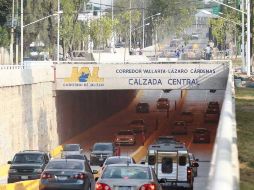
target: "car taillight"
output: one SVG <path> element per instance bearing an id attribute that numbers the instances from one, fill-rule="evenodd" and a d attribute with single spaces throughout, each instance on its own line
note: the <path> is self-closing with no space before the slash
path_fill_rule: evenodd
<path id="1" fill-rule="evenodd" d="M 102 183 L 96 183 L 95 188 L 95 190 L 111 190 L 110 186 L 106 184 Z"/>
<path id="2" fill-rule="evenodd" d="M 138 189 L 141 190 L 156 190 L 156 188 L 155 184 L 144 184 Z"/>
<path id="3" fill-rule="evenodd" d="M 53 175 L 49 173 L 42 173 L 41 175 L 41 179 L 48 179 L 53 178 Z"/>
<path id="4" fill-rule="evenodd" d="M 190 184 L 192 180 L 192 168 L 191 167 L 187 167 L 187 180 Z"/>
<path id="5" fill-rule="evenodd" d="M 84 180 L 86 178 L 85 174 L 81 173 L 79 173 L 74 175 L 73 174 L 73 179 Z"/>

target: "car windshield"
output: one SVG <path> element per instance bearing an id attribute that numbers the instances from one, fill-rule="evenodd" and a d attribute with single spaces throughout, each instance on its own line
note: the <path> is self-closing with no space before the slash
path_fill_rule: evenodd
<path id="1" fill-rule="evenodd" d="M 112 144 L 95 144 L 93 148 L 94 151 L 113 151 L 113 147 Z"/>
<path id="2" fill-rule="evenodd" d="M 147 180 L 151 179 L 151 176 L 150 171 L 148 167 L 130 166 L 108 166 L 104 171 L 101 178 L 104 179 L 141 179 L 147 179 Z"/>
<path id="3" fill-rule="evenodd" d="M 194 133 L 202 134 L 208 132 L 206 129 L 199 129 L 194 131 L 196 132 Z"/>
<path id="4" fill-rule="evenodd" d="M 105 165 L 116 164 L 118 164 L 131 163 L 131 159 L 126 157 L 116 157 L 114 158 L 110 158 L 105 161 Z"/>
<path id="5" fill-rule="evenodd" d="M 64 145 L 64 146 L 63 150 L 66 151 L 79 151 L 80 149 L 79 145 L 71 144 L 67 144 L 69 145 Z"/>
<path id="6" fill-rule="evenodd" d="M 14 163 L 43 163 L 44 159 L 42 154 L 18 154 L 14 157 L 13 162 Z"/>
<path id="7" fill-rule="evenodd" d="M 132 131 L 121 131 L 117 133 L 119 134 L 117 135 L 133 135 Z"/>
<path id="8" fill-rule="evenodd" d="M 84 160 L 85 159 L 83 155 L 65 155 L 65 158 L 68 159 L 75 159 Z"/>
<path id="9" fill-rule="evenodd" d="M 57 161 L 53 161 L 53 160 L 49 162 L 46 168 L 47 169 L 63 169 L 78 170 L 83 170 L 84 166 L 83 166 L 82 162 L 78 162 L 73 160 L 69 160 Z"/>
<path id="10" fill-rule="evenodd" d="M 172 137 L 162 137 L 158 138 L 159 139 L 155 142 L 158 144 L 169 143 L 175 142 L 174 138 Z"/>

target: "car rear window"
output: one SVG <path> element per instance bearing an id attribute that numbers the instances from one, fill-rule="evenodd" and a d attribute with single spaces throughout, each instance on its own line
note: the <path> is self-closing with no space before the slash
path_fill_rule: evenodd
<path id="1" fill-rule="evenodd" d="M 118 132 L 118 135 L 133 135 L 133 132 L 131 131 L 122 131 Z"/>
<path id="2" fill-rule="evenodd" d="M 131 163 L 131 159 L 129 158 L 118 157 L 116 158 L 110 158 L 105 161 L 105 165 L 116 164 L 122 164 L 127 163 L 125 164 L 130 163 Z"/>
<path id="3" fill-rule="evenodd" d="M 196 132 L 194 133 L 202 134 L 208 132 L 206 129 L 199 129 L 194 131 Z"/>
<path id="4" fill-rule="evenodd" d="M 151 175 L 149 167 L 131 166 L 108 166 L 104 171 L 101 178 L 104 179 L 144 179 L 148 180 L 151 179 Z"/>
<path id="5" fill-rule="evenodd" d="M 173 169 L 173 159 L 168 157 L 163 157 L 162 160 L 162 164 L 161 169 L 162 173 L 172 173 Z"/>
<path id="6" fill-rule="evenodd" d="M 69 144 L 68 145 L 64 145 L 63 150 L 66 151 L 79 151 L 80 149 L 79 145 Z"/>
<path id="7" fill-rule="evenodd" d="M 84 168 L 84 164 L 83 166 L 82 162 L 78 162 L 73 160 L 72 161 L 68 160 L 64 160 L 62 161 L 50 161 L 47 166 L 46 169 L 63 169 L 78 170 L 83 170 Z"/>
<path id="8" fill-rule="evenodd" d="M 83 155 L 65 155 L 65 158 L 68 159 L 75 159 L 84 160 L 85 159 Z"/>
<path id="9" fill-rule="evenodd" d="M 164 102 L 168 101 L 168 99 L 158 99 L 158 102 Z"/>
<path id="10" fill-rule="evenodd" d="M 16 154 L 13 160 L 13 163 L 43 163 L 44 161 L 44 156 L 41 154 Z"/>
<path id="11" fill-rule="evenodd" d="M 95 144 L 93 148 L 94 151 L 113 151 L 113 147 L 112 144 Z"/>

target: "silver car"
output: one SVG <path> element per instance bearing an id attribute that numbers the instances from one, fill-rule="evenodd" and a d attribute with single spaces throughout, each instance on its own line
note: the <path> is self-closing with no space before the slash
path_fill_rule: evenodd
<path id="1" fill-rule="evenodd" d="M 149 189 L 153 189 L 160 190 L 162 189 L 153 170 L 151 166 L 139 164 L 113 164 L 111 165 L 107 165 L 103 171 L 101 177 L 97 180 L 96 185 L 96 189 L 108 189 L 115 190 L 113 189 L 124 190 L 130 190 Z"/>

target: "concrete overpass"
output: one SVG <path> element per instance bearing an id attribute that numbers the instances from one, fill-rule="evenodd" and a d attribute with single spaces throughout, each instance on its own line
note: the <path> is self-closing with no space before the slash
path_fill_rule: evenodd
<path id="1" fill-rule="evenodd" d="M 201 63 L 195 61 L 192 63 L 170 63 L 134 64 L 116 64 L 108 66 L 107 64 L 100 65 L 88 64 L 66 64 L 54 65 L 50 63 L 45 65 L 45 63 L 32 66 L 1 66 L 0 69 L 1 102 L 0 153 L 6 155 L 1 158 L 1 164 L 5 164 L 18 151 L 25 149 L 34 149 L 51 150 L 77 134 L 95 124 L 97 120 L 102 120 L 117 112 L 127 105 L 136 95 L 138 89 L 183 89 L 194 89 L 198 90 L 205 89 L 210 89 L 225 90 L 225 97 L 222 109 L 221 117 L 215 142 L 214 151 L 210 173 L 210 182 L 209 189 L 217 189 L 218 185 L 222 185 L 223 189 L 233 189 L 238 187 L 239 174 L 237 162 L 236 135 L 234 113 L 233 86 L 231 69 L 230 64 L 225 62 Z M 156 85 L 152 82 L 147 85 L 141 85 L 144 78 L 157 80 Z M 142 72 L 134 73 L 118 73 L 117 70 L 127 70 L 130 69 L 137 70 Z M 97 112 L 94 108 L 99 106 L 108 109 Z M 192 73 L 193 68 L 200 71 L 207 70 L 204 74 L 203 72 Z M 228 175 L 221 175 L 221 171 L 227 171 Z M 90 85 L 97 82 L 105 85 Z M 167 71 L 181 70 L 177 73 Z M 82 79 L 81 74 L 88 75 Z M 97 72 L 99 78 L 95 78 Z M 124 89 L 124 91 L 119 91 L 119 89 Z M 134 79 L 138 79 L 136 83 Z"/>

